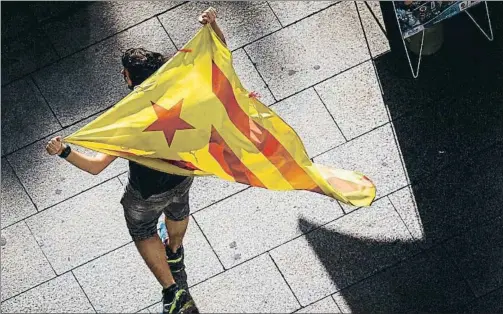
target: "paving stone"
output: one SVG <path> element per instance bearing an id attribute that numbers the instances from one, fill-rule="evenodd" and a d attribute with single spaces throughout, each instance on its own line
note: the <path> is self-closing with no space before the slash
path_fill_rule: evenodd
<path id="1" fill-rule="evenodd" d="M 378 81 L 371 60 L 334 77 L 316 86 L 316 90 L 346 137 L 346 138 L 351 139 L 361 135 L 389 121 L 382 97 Z"/>
<path id="2" fill-rule="evenodd" d="M 162 302 L 160 302 L 153 305 L 147 309 L 148 311 L 148 313 L 157 314 L 159 314 L 163 312 L 163 309 Z"/>
<path id="3" fill-rule="evenodd" d="M 296 312 L 294 313 L 341 313 L 338 307 L 335 303 L 333 299 L 329 296 Z"/>
<path id="4" fill-rule="evenodd" d="M 34 75 L 35 79 L 56 115 L 64 126 L 71 124 L 106 109 L 122 99 L 129 92 L 121 74 L 122 67 L 120 58 L 123 51 L 129 48 L 141 46 L 168 55 L 174 54 L 175 50 L 164 30 L 155 17 L 130 29 L 95 45 L 57 63 Z M 105 4 L 109 2 L 99 2 Z"/>
<path id="5" fill-rule="evenodd" d="M 341 216 L 342 212 L 336 201 L 330 198 L 310 192 L 298 191 L 283 192 L 273 191 L 256 188 L 251 188 L 193 215 L 225 267 L 229 268 L 243 262 L 291 239 L 307 231 L 299 228 L 297 219 L 304 217 L 316 223 L 321 224 L 335 219 Z"/>
<path id="6" fill-rule="evenodd" d="M 9 131 L 2 127 L 1 132 L 1 151 L 2 157 L 5 155 L 14 151 L 17 149 L 16 143 L 8 139 L 13 138 L 16 136 L 12 134 Z"/>
<path id="7" fill-rule="evenodd" d="M 26 3 L 22 2 L 6 1 L 1 4 L 1 25 L 2 33 L 1 31 L 2 42 L 5 43 L 7 39 L 11 39 L 15 37 L 20 33 L 25 30 L 35 26 L 36 22 L 33 13 L 26 9 Z M 2 71 L 3 69 L 3 63 L 2 65 Z M 2 79 L 3 82 L 3 76 Z"/>
<path id="8" fill-rule="evenodd" d="M 314 159 L 316 163 L 329 165 L 344 169 L 362 172 L 366 175 L 373 181 L 377 188 L 377 197 L 379 198 L 397 190 L 409 184 L 408 183 L 400 159 L 400 153 L 396 145 L 390 125 L 385 125 L 345 144 Z"/>
<path id="9" fill-rule="evenodd" d="M 445 252 L 434 252 L 421 254 L 413 258 L 335 294 L 334 299 L 343 313 L 365 313 L 369 312 L 378 313 L 431 312 L 459 312 L 460 306 L 470 301 L 473 297 L 468 287 L 461 276 L 448 261 Z"/>
<path id="10" fill-rule="evenodd" d="M 414 238 L 420 241 L 424 240 L 426 236 L 423 227 L 421 218 L 412 187 L 409 186 L 389 195 L 389 198 L 392 203 Z"/>
<path id="11" fill-rule="evenodd" d="M 344 137 L 315 91 L 311 88 L 284 100 L 270 107 L 295 130 L 303 142 L 309 156 L 313 157 L 345 142 Z"/>
<path id="12" fill-rule="evenodd" d="M 1 247 L 1 255 L 2 259 L 1 268 L 2 283 L 1 288 L 1 299 L 2 301 L 41 283 L 55 277 L 55 274 L 47 260 L 24 222 L 20 222 L 2 230 L 2 236 L 6 241 L 6 245 Z"/>
<path id="13" fill-rule="evenodd" d="M 70 14 L 79 9 L 90 4 L 91 3 L 86 2 L 76 1 L 45 1 L 43 2 L 30 2 L 29 6 L 34 15 L 39 22 L 44 22 L 49 19 L 53 19 L 64 14 Z"/>
<path id="14" fill-rule="evenodd" d="M 363 27 L 369 46 L 371 55 L 374 58 L 382 54 L 390 51 L 390 48 L 388 40 L 383 30 L 385 28 L 382 14 L 379 2 L 377 1 L 366 1 L 366 2 L 370 8 L 370 11 L 363 1 L 357 1 L 356 4 L 362 21 Z"/>
<path id="15" fill-rule="evenodd" d="M 122 207 L 119 202 L 123 192 L 123 188 L 118 181 L 114 179 L 91 189 L 75 197 L 65 201 L 39 214 L 28 219 L 27 223 L 57 274 L 63 273 L 76 267 L 131 241 L 127 230 Z"/>
<path id="16" fill-rule="evenodd" d="M 484 225 L 502 214 L 503 192 L 500 187 L 503 182 L 503 176 L 494 174 L 503 173 L 503 145 L 499 145 L 493 149 L 482 153 L 470 160 L 466 160 L 462 163 L 457 163 L 440 171 L 434 175 L 426 177 L 422 183 L 412 185 L 415 204 L 395 202 L 398 212 L 411 211 L 417 210 L 424 232 L 423 245 L 427 247 L 437 242 L 442 241 L 463 233 L 469 229 Z M 413 230 L 415 226 L 409 226 L 409 230 Z M 416 206 L 413 209 L 406 206 Z"/>
<path id="17" fill-rule="evenodd" d="M 48 155 L 45 150 L 45 146 L 50 138 L 46 138 L 16 152 L 7 157 L 14 170 L 39 210 L 42 210 L 53 205 L 120 174 L 127 170 L 127 162 L 122 159 L 117 159 L 100 174 L 96 176 L 87 173 L 69 164 L 64 160 L 58 157 Z M 97 117 L 94 116 L 78 124 L 61 131 L 60 135 L 64 137 L 76 131 Z M 94 155 L 94 153 L 76 146 L 72 146 L 73 149 L 83 153 Z"/>
<path id="18" fill-rule="evenodd" d="M 71 273 L 67 273 L 32 289 L 1 304 L 2 313 L 95 313 L 91 305 L 77 282 Z"/>
<path id="19" fill-rule="evenodd" d="M 471 305 L 467 312 L 472 313 L 498 313 L 503 312 L 503 287 L 479 299 Z"/>
<path id="20" fill-rule="evenodd" d="M 272 257 L 302 305 L 307 305 L 327 295 L 344 288 L 385 268 L 414 253 L 418 250 L 405 226 L 387 199 L 378 200 L 371 208 L 364 208 L 343 217 L 321 228 L 283 245 L 270 252 Z M 318 226 L 309 219 L 300 219 L 298 223 L 303 232 L 307 231 Z"/>
<path id="21" fill-rule="evenodd" d="M 109 36 L 117 33 L 140 22 L 150 18 L 179 4 L 177 1 L 145 1 L 139 8 L 138 3 L 117 1 L 115 2 L 96 2 L 82 8 L 73 14 L 65 16 L 65 18 L 46 24 L 44 28 L 54 46 L 61 55 L 65 56 L 97 42 Z M 169 46 L 169 39 L 162 43 Z"/>
<path id="22" fill-rule="evenodd" d="M 457 265 L 478 297 L 486 294 L 497 288 L 503 287 L 503 217 L 496 218 L 487 226 L 481 227 L 448 241 L 445 246 L 452 259 Z"/>
<path id="23" fill-rule="evenodd" d="M 3 137 L 2 140 L 13 144 L 6 144 L 11 147 L 20 148 L 44 137 L 61 129 L 60 125 L 32 80 L 28 78 L 20 80 L 8 85 L 7 87 L 2 88 L 2 129 L 6 129 L 6 133 L 12 135 L 7 138 Z"/>
<path id="24" fill-rule="evenodd" d="M 138 311 L 147 307 L 161 300 L 161 287 L 144 262 L 133 243 L 131 243 L 78 268 L 73 271 L 77 279 L 91 302 L 98 313 L 130 313 Z"/>
<path id="25" fill-rule="evenodd" d="M 2 72 L 1 72 L 2 84 L 6 84 L 12 80 L 17 79 L 46 65 L 58 59 L 58 56 L 53 48 L 46 38 L 45 34 L 37 28 L 32 28 L 21 32 L 21 33 L 13 38 L 7 39 L 3 39 L 1 57 Z"/>
<path id="26" fill-rule="evenodd" d="M 298 91 L 313 85 L 370 58 L 363 34 L 354 4 L 349 2 L 341 2 L 309 18 L 287 27 L 271 35 L 261 39 L 245 47 L 247 52 L 271 90 L 276 99 L 282 99 Z M 325 36 L 318 36 L 322 31 Z"/>
<path id="27" fill-rule="evenodd" d="M 15 175 L 12 169 L 5 159 L 2 159 L 1 168 L 1 219 L 2 229 L 31 215 L 36 213 L 37 211 L 24 189 Z"/>
<path id="28" fill-rule="evenodd" d="M 265 254 L 261 256 L 226 272 L 192 288 L 191 293 L 198 307 L 202 313 L 241 313 L 245 312 L 254 313 L 291 313 L 300 307 L 276 267 L 268 255 Z"/>
<path id="29" fill-rule="evenodd" d="M 126 186 L 128 182 L 128 178 L 129 174 L 130 173 L 126 172 L 118 176 L 118 178 L 120 182 L 123 186 Z"/>
<path id="30" fill-rule="evenodd" d="M 269 105 L 273 104 L 275 101 L 272 95 L 267 86 L 260 76 L 256 69 L 248 57 L 243 49 L 239 49 L 233 52 L 233 63 L 235 71 L 244 87 L 249 91 L 258 93 L 258 98 L 263 104 Z"/>
<path id="31" fill-rule="evenodd" d="M 209 177 L 199 177 L 195 179 L 190 191 L 190 202 L 191 212 L 194 213 L 223 199 L 239 192 L 247 188 L 247 186 L 236 182 L 231 182 L 215 177 L 207 176 Z"/>
<path id="32" fill-rule="evenodd" d="M 199 228 L 196 223 L 195 224 L 191 218 L 189 224 L 187 233 L 184 239 L 185 257 L 185 261 L 187 276 L 187 282 L 190 287 L 223 271 L 223 268 L 212 249 Z"/>
<path id="33" fill-rule="evenodd" d="M 270 6 L 284 27 L 290 24 L 300 20 L 312 14 L 322 10 L 337 2 L 335 1 L 269 1 Z"/>
<path id="34" fill-rule="evenodd" d="M 451 99 L 440 104 L 434 108 L 426 108 L 412 115 L 394 121 L 396 136 L 402 152 L 405 164 L 412 182 L 422 180 L 424 176 L 434 173 L 449 164 L 461 162 L 478 151 L 488 147 L 499 141 L 503 130 L 503 109 L 495 107 L 496 101 L 489 105 L 480 103 L 476 100 L 470 100 L 470 104 L 462 100 Z M 502 97 L 494 95 L 494 97 Z"/>
<path id="35" fill-rule="evenodd" d="M 200 14 L 210 6 L 214 7 L 217 11 L 217 22 L 223 32 L 228 45 L 231 50 L 241 47 L 276 30 L 278 30 L 281 26 L 274 14 L 266 2 L 245 1 L 241 2 L 231 1 L 222 1 L 198 2 L 189 2 L 165 13 L 159 16 L 161 21 L 177 48 L 183 47 L 195 34 L 201 26 L 197 19 Z"/>

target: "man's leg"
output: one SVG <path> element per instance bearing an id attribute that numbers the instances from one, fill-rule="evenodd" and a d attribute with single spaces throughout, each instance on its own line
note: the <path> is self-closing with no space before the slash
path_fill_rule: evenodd
<path id="1" fill-rule="evenodd" d="M 168 242 L 167 247 L 171 250 L 174 254 L 182 244 L 184 236 L 186 232 L 190 216 L 187 216 L 184 220 L 178 221 L 172 220 L 165 216 L 165 222 L 167 230 L 168 236 Z"/>
<path id="2" fill-rule="evenodd" d="M 138 197 L 134 191 L 126 191 L 126 192 L 120 203 L 124 206 L 126 220 L 129 231 L 138 250 L 143 259 L 163 288 L 163 313 L 179 313 L 182 309 L 194 307 L 188 292 L 176 284 L 169 265 L 166 259 L 166 250 L 157 233 L 157 225 L 158 219 L 166 205 L 172 203 L 169 196 L 160 195 L 150 198 L 146 201 Z"/>
<path id="3" fill-rule="evenodd" d="M 137 248 L 140 254 L 149 268 L 152 272 L 163 288 L 167 288 L 174 284 L 175 282 L 169 266 L 166 261 L 165 247 L 164 246 L 157 234 L 146 239 L 134 241 Z"/>

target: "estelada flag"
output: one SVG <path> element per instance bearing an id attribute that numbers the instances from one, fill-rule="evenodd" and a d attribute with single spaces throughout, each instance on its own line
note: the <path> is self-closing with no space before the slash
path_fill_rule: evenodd
<path id="1" fill-rule="evenodd" d="M 328 168 L 311 162 L 300 139 L 293 129 L 278 116 L 243 87 L 233 68 L 231 52 L 221 41 L 210 26 L 206 25 L 175 55 L 155 73 L 121 101 L 90 123 L 65 139 L 65 141 L 103 153 L 124 158 L 163 172 L 188 176 L 214 175 L 226 180 L 239 182 L 247 185 L 275 190 L 307 190 L 327 195 L 348 204 L 359 206 L 369 206 L 375 198 L 375 186 L 363 175 L 357 172 L 339 169 Z"/>

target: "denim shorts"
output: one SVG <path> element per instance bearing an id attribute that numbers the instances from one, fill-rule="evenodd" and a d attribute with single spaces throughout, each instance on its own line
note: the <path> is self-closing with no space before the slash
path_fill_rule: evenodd
<path id="1" fill-rule="evenodd" d="M 175 221 L 181 221 L 190 215 L 189 198 L 189 190 L 193 181 L 193 177 L 187 177 L 184 181 L 169 191 L 151 196 L 144 200 L 139 192 L 130 186 L 129 182 L 126 186 L 124 194 L 120 202 L 123 207 L 127 226 L 130 234 L 134 241 L 140 241 L 154 236 L 157 232 L 157 221 L 163 212 L 168 219 Z"/>

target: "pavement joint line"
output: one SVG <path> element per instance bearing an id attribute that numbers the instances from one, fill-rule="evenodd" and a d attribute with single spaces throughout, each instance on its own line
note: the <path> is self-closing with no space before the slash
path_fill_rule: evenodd
<path id="1" fill-rule="evenodd" d="M 243 48 L 242 49 L 248 59 L 249 60 L 256 71 L 269 92 L 274 100 L 274 103 L 270 105 L 269 106 L 269 107 L 277 103 L 278 103 L 278 101 L 270 88 L 269 84 L 267 83 L 262 75 L 256 66 L 256 63 L 253 62 L 247 51 Z"/>
<path id="2" fill-rule="evenodd" d="M 267 251 L 268 256 L 273 263 L 276 268 L 280 274 L 288 288 L 291 292 L 292 294 L 295 298 L 298 303 L 299 308 L 296 309 L 296 311 L 303 307 L 299 300 L 297 296 L 288 282 L 281 270 L 272 256 L 271 255 L 269 250 L 268 253 Z"/>
<path id="3" fill-rule="evenodd" d="M 52 62 L 46 64 L 33 70 L 18 78 L 12 80 L 2 85 L 3 88 L 25 77 L 48 67 L 87 49 L 108 39 L 132 28 L 155 17 L 159 16 L 177 8 L 189 2 L 190 1 L 185 1 L 173 7 L 162 12 L 156 14 L 142 21 L 106 37 L 97 41 L 78 50 L 72 53 Z M 338 1 L 322 9 L 312 13 L 294 22 L 269 33 L 258 38 L 248 43 L 242 45 L 232 50 L 231 53 L 241 48 L 243 48 L 271 35 L 283 29 L 293 25 L 323 11 L 342 2 Z M 275 97 L 272 93 L 271 94 Z"/>
<path id="4" fill-rule="evenodd" d="M 30 215 L 16 222 L 9 224 L 6 227 L 2 226 L 2 230 L 11 226 L 19 222 L 24 221 L 32 217 L 36 216 L 36 215 L 52 208 L 63 203 L 80 195 L 88 191 L 112 180 L 117 179 L 121 185 L 120 180 L 119 181 L 118 176 L 114 176 L 88 188 L 84 190 L 83 190 L 76 194 L 68 197 L 63 200 L 49 206 L 45 208 L 38 210 L 37 208 L 37 212 Z M 25 191 L 31 199 L 30 195 Z M 35 206 L 36 207 L 35 203 L 33 203 Z"/>
<path id="5" fill-rule="evenodd" d="M 228 268 L 223 267 L 226 271 L 243 264 L 261 255 L 272 251 L 301 237 L 318 230 L 324 227 L 329 224 L 341 219 L 346 216 L 359 210 L 363 210 L 369 207 L 359 207 L 346 214 L 338 217 L 332 220 L 325 222 L 310 230 L 304 233 L 299 234 L 288 240 L 284 242 L 274 246 L 255 256 L 253 256 L 240 262 L 235 264 Z M 395 191 L 393 191 L 386 195 L 380 197 L 375 200 L 376 201 L 380 200 L 397 191 L 406 187 L 404 186 Z M 218 255 L 215 251 L 215 253 L 218 258 Z M 201 229 L 202 232 L 202 228 Z"/>
<path id="6" fill-rule="evenodd" d="M 2 303 L 3 303 L 18 296 L 22 294 L 38 287 L 48 282 L 64 275 L 72 271 L 72 275 L 74 270 L 81 267 L 102 257 L 106 255 L 116 251 L 134 242 L 132 240 L 127 243 L 109 251 L 98 256 L 92 259 L 74 267 L 58 275 L 53 269 L 55 276 L 38 284 L 33 286 L 18 293 L 2 301 Z M 47 260 L 47 258 L 44 252 L 44 256 Z M 49 264 L 52 269 L 52 266 L 49 262 Z M 27 226 L 26 222 L 23 221 L 26 225 Z"/>
<path id="7" fill-rule="evenodd" d="M 343 1 L 338 1 L 334 3 L 320 10 L 319 10 L 299 19 L 299 20 L 295 21 L 292 23 L 273 31 L 258 38 L 248 43 L 242 45 L 234 49 L 233 51 L 237 50 L 241 48 L 244 48 L 259 41 L 260 40 L 272 35 L 280 31 L 296 24 L 311 17 L 311 16 L 315 15 L 336 5 L 342 2 Z"/>
<path id="8" fill-rule="evenodd" d="M 320 95 L 315 86 L 314 85 L 313 89 L 318 98 L 321 102 L 329 115 L 333 121 L 337 128 L 340 132 L 344 139 L 347 144 L 348 140 L 346 136 L 340 127 L 335 118 L 328 108 L 328 107 Z"/>
<path id="9" fill-rule="evenodd" d="M 381 94 L 381 98 L 383 103 L 387 109 L 388 116 L 388 120 L 392 122 L 391 115 L 387 107 L 389 107 L 385 105 L 384 98 L 384 93 L 379 75 L 374 61 L 374 58 L 367 35 L 360 12 L 358 5 L 355 0 L 355 5 L 357 13 L 357 14 L 364 37 L 366 44 L 368 52 L 371 58 L 371 63 L 373 67 L 375 76 L 377 80 L 380 90 Z M 367 3 L 368 2 L 364 2 L 365 4 L 371 12 L 370 8 Z M 383 54 L 382 52 L 380 55 Z"/>
<path id="10" fill-rule="evenodd" d="M 381 24 L 379 20 L 376 16 L 373 11 L 368 4 L 368 1 L 363 1 L 363 2 L 367 8 L 369 10 L 375 21 L 379 26 L 379 27 L 384 35 L 387 37 L 387 33 L 385 29 Z"/>
<path id="11" fill-rule="evenodd" d="M 193 215 L 191 213 L 192 219 L 208 244 L 222 267 L 223 271 L 227 270 L 221 260 L 216 251 L 209 240 L 201 227 Z"/>
<path id="12" fill-rule="evenodd" d="M 472 295 L 472 300 L 476 299 L 477 297 L 474 287 L 472 285 L 458 265 L 454 260 L 452 255 L 450 254 L 449 253 L 445 246 L 446 242 L 443 243 L 439 245 L 439 247 L 446 255 L 447 257 L 447 261 L 456 272 L 460 275 L 462 279 L 468 287 Z"/>
<path id="13" fill-rule="evenodd" d="M 405 222 L 405 221 L 401 215 L 400 214 L 395 205 L 391 199 L 389 195 L 388 194 L 387 198 L 394 210 L 402 222 L 412 239 L 417 240 L 415 241 L 420 241 L 420 239 L 418 239 L 415 237 L 414 236 Z M 405 187 L 399 190 L 402 190 L 408 187 L 407 185 L 406 187 Z M 423 249 L 419 244 L 420 249 L 423 250 Z M 420 220 L 420 217 L 419 218 Z"/>
<path id="14" fill-rule="evenodd" d="M 20 77 L 12 80 L 2 85 L 3 88 L 11 84 L 16 81 L 20 80 L 26 77 L 26 76 L 34 74 L 34 73 L 49 67 L 61 61 L 71 57 L 97 44 L 99 44 L 117 35 L 127 31 L 134 27 L 135 27 L 145 22 L 158 17 L 160 15 L 164 14 L 181 6 L 187 3 L 189 1 L 184 1 L 164 11 L 157 13 L 134 24 L 114 33 L 96 41 L 77 50 L 56 60 L 39 67 L 36 69 L 27 73 Z"/>
<path id="15" fill-rule="evenodd" d="M 35 235 L 28 224 L 26 220 L 25 219 L 22 223 L 27 227 L 30 233 L 30 234 L 35 241 L 35 243 L 42 253 L 45 259 L 51 268 L 55 276 L 59 276 L 58 275 L 50 261 L 47 256 L 42 247 L 38 241 Z"/>
<path id="16" fill-rule="evenodd" d="M 270 10 L 273 14 L 278 22 L 281 28 L 284 28 L 285 27 L 282 23 L 278 17 L 276 13 L 271 6 L 269 2 L 270 1 L 266 1 L 266 3 Z"/>
<path id="17" fill-rule="evenodd" d="M 79 286 L 82 292 L 85 296 L 95 313 L 97 313 L 96 309 L 94 305 L 91 301 L 88 295 L 79 281 L 75 275 L 73 271 L 74 270 L 70 270 L 70 272 L 75 280 Z"/>
<path id="18" fill-rule="evenodd" d="M 385 104 L 383 96 L 384 96 L 384 92 L 382 86 L 381 80 L 378 73 L 375 63 L 374 59 L 388 52 L 388 51 L 379 54 L 378 56 L 374 57 L 371 49 L 364 25 L 363 26 L 363 21 L 361 17 L 359 7 L 358 9 L 358 5 L 355 1 L 355 3 L 357 14 L 364 37 L 367 46 L 368 52 L 371 58 L 371 62 L 373 67 L 376 78 L 378 82 L 381 93 L 381 99 L 383 100 L 383 104 Z M 391 114 L 388 112 L 388 120 L 392 121 L 391 120 Z M 368 9 L 372 12 L 366 1 L 364 2 Z M 385 107 L 387 108 L 386 104 Z"/>
<path id="19" fill-rule="evenodd" d="M 348 144 L 355 140 L 359 139 L 359 138 L 364 136 L 378 129 L 386 126 L 392 123 L 393 122 L 388 121 L 371 129 L 353 138 L 352 138 L 348 141 L 337 145 L 323 152 L 319 153 L 312 157 L 314 159 L 319 157 L 334 150 L 335 150 L 340 147 Z"/>
<path id="20" fill-rule="evenodd" d="M 31 215 L 34 215 L 40 212 L 38 207 L 33 200 L 31 196 L 19 177 L 14 168 L 10 162 L 7 158 L 3 158 L 4 160 L 11 169 L 16 179 L 17 179 L 26 195 L 27 195 L 30 201 L 33 205 L 36 210 L 36 213 Z M 12 225 L 20 221 L 25 220 L 23 219 L 9 225 Z"/>
<path id="21" fill-rule="evenodd" d="M 156 18 L 158 22 L 161 26 L 168 37 L 169 39 L 176 51 L 180 50 L 179 49 L 171 37 L 166 28 L 160 19 L 159 16 L 156 16 Z"/>
<path id="22" fill-rule="evenodd" d="M 501 287 L 497 287 L 487 292 L 471 301 L 466 304 L 466 308 L 464 309 L 470 309 L 474 304 L 482 299 L 487 296 L 497 291 L 502 290 L 503 290 L 503 286 L 499 286 Z"/>
<path id="23" fill-rule="evenodd" d="M 67 55 L 64 56 L 57 60 L 48 63 L 42 66 L 38 67 L 34 70 L 29 72 L 18 78 L 11 80 L 7 83 L 0 85 L 4 88 L 13 83 L 35 73 L 61 61 L 87 49 L 106 40 L 110 38 L 126 31 L 134 27 L 151 19 L 155 18 L 179 7 L 189 2 L 190 1 L 184 1 L 177 5 L 166 10 L 156 14 L 141 21 L 131 26 L 125 28 L 113 34 L 96 41 Z M 340 3 L 341 3 L 341 0 L 330 5 L 325 8 L 310 14 L 286 26 L 285 28 L 291 26 L 312 16 Z M 232 52 L 245 47 L 258 41 L 283 29 L 285 29 L 281 26 L 279 29 L 260 37 L 259 38 L 248 43 L 242 45 L 232 50 Z"/>
<path id="24" fill-rule="evenodd" d="M 391 115 L 391 114 L 389 111 L 389 110 L 388 106 L 385 105 L 384 100 L 384 89 L 383 89 L 381 80 L 378 74 L 377 68 L 375 63 L 375 59 L 373 57 L 371 62 L 374 72 L 377 79 L 381 95 L 382 100 L 383 98 L 383 103 L 386 108 L 386 110 L 388 113 L 388 120 Z"/>
<path id="25" fill-rule="evenodd" d="M 49 102 L 43 93 L 39 85 L 34 78 L 33 75 L 30 74 L 28 77 L 34 85 L 49 109 L 50 111 L 53 115 L 55 119 L 58 123 L 61 129 L 63 128 L 63 126 L 61 122 L 55 113 Z"/>
<path id="26" fill-rule="evenodd" d="M 61 129 L 42 136 L 31 142 L 1 156 L 3 157 L 7 157 L 12 155 L 28 147 L 37 143 L 38 142 L 48 138 L 53 137 L 58 134 L 92 117 L 92 116 L 101 114 L 113 107 L 115 105 L 112 105 L 104 109 L 98 111 L 94 113 L 89 116 L 85 117 L 65 126 Z"/>
<path id="27" fill-rule="evenodd" d="M 49 37 L 49 36 L 45 29 L 41 26 L 39 26 L 41 31 L 42 34 L 43 32 L 43 37 L 45 37 L 45 39 L 49 44 L 53 51 L 56 55 L 58 57 L 57 60 L 59 60 L 63 57 L 62 56 L 56 48 L 55 44 L 52 41 Z"/>
<path id="28" fill-rule="evenodd" d="M 331 294 L 330 297 L 333 301 L 337 307 L 340 313 L 343 313 L 343 311 L 341 307 L 335 299 L 334 296 L 335 292 L 334 294 Z"/>
<path id="29" fill-rule="evenodd" d="M 70 270 L 67 271 L 59 275 L 55 274 L 55 276 L 49 279 L 43 281 L 31 287 L 13 295 L 1 301 L 2 304 L 23 294 L 27 292 L 37 288 L 55 279 L 67 274 L 68 273 L 72 271 Z"/>
<path id="30" fill-rule="evenodd" d="M 203 207 L 192 212 L 191 211 L 191 215 L 192 215 L 206 209 L 215 205 L 234 196 L 247 190 L 253 187 L 251 186 L 247 186 L 247 187 L 241 190 L 231 194 L 210 204 Z"/>
<path id="31" fill-rule="evenodd" d="M 402 166 L 402 170 L 407 182 L 410 184 L 412 183 L 407 168 L 403 153 L 402 152 L 400 143 L 397 136 L 395 128 L 394 123 L 390 122 L 391 129 L 393 136 L 394 142 L 399 154 L 400 162 Z M 391 121 L 392 119 L 391 114 L 389 111 L 389 107 L 386 111 L 388 115 L 388 120 Z M 384 100 L 381 94 L 381 97 L 384 104 Z"/>
<path id="32" fill-rule="evenodd" d="M 234 265 L 231 267 L 219 273 L 213 275 L 197 283 L 190 286 L 189 289 L 189 290 L 208 281 L 233 269 L 248 262 L 252 262 L 253 260 L 257 259 L 263 255 L 269 254 L 268 253 L 268 251 L 265 251 L 260 254 L 249 259 L 244 262 Z"/>
<path id="33" fill-rule="evenodd" d="M 403 259 L 397 258 L 397 261 L 393 262 L 379 270 L 374 272 L 369 275 L 354 282 L 350 284 L 349 284 L 343 288 L 336 291 L 332 293 L 329 294 L 332 295 L 332 296 L 336 294 L 344 291 L 360 283 L 387 271 L 400 265 L 412 262 L 414 259 L 421 255 L 426 255 L 428 250 L 431 250 L 431 248 L 425 251 L 418 250 L 418 252 L 410 254 L 409 256 Z"/>
<path id="34" fill-rule="evenodd" d="M 313 88 L 320 84 L 321 84 L 335 77 L 353 69 L 371 60 L 371 58 L 368 58 L 364 60 L 341 71 L 335 74 L 316 82 L 313 84 L 300 89 L 294 93 L 283 98 L 279 98 L 276 103 L 272 104 L 271 105 L 271 106 L 277 104 L 277 102 L 280 102 L 295 96 L 311 88 Z"/>

